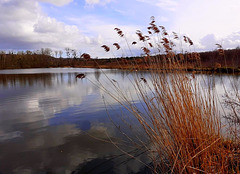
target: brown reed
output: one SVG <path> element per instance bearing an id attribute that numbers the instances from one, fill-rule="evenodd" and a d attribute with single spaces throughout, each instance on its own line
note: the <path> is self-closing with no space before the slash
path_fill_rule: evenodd
<path id="1" fill-rule="evenodd" d="M 100 47 L 103 47 L 106 52 L 109 52 L 110 50 L 110 49 L 107 45 L 103 45 Z"/>
<path id="2" fill-rule="evenodd" d="M 119 44 L 117 43 L 112 44 L 117 48 L 118 51 L 120 48 L 121 48 Z"/>
<path id="3" fill-rule="evenodd" d="M 157 54 L 151 57 L 151 51 L 146 47 L 141 48 L 145 54 L 144 61 L 132 61 L 129 67 L 133 66 L 137 69 L 141 69 L 140 64 L 144 62 L 145 66 L 149 68 L 150 78 L 141 77 L 137 72 L 132 83 L 146 113 L 139 112 L 139 108 L 128 99 L 118 86 L 114 86 L 117 88 L 117 95 L 112 94 L 110 95 L 122 105 L 138 120 L 149 140 L 149 144 L 146 146 L 153 164 L 152 173 L 240 173 L 240 152 L 239 139 L 226 136 L 222 130 L 220 110 L 218 106 L 217 94 L 210 87 L 206 89 L 202 87 L 198 80 L 195 79 L 196 70 L 191 75 L 186 69 L 192 66 L 192 68 L 201 66 L 199 53 L 194 52 L 185 54 L 175 54 L 174 49 L 175 45 L 164 26 L 157 27 L 156 23 L 153 17 L 148 28 L 149 34 L 156 33 L 162 39 L 154 45 L 150 42 L 151 38 L 147 39 L 141 31 L 137 30 L 136 34 L 142 42 L 146 43 L 152 48 L 157 48 L 157 50 L 162 50 L 164 54 Z M 193 42 L 188 36 L 183 36 L 183 40 L 189 47 L 193 46 Z M 180 37 L 173 31 L 173 39 L 180 40 Z M 223 50 L 221 45 L 217 44 L 220 53 L 224 54 Z M 122 30 L 115 28 L 115 29 L 122 38 Z M 107 45 L 101 46 L 107 51 Z M 124 100 L 124 102 L 119 100 L 119 97 Z M 132 44 L 136 44 L 135 40 Z"/>

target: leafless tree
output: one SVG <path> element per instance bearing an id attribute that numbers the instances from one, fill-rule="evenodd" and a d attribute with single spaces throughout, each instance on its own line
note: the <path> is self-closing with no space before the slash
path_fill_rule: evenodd
<path id="1" fill-rule="evenodd" d="M 71 52 L 73 58 L 76 58 L 77 56 L 77 51 L 74 49 L 72 49 Z"/>
<path id="2" fill-rule="evenodd" d="M 70 48 L 65 48 L 67 58 L 70 58 Z"/>
<path id="3" fill-rule="evenodd" d="M 26 52 L 27 55 L 31 55 L 32 53 L 32 51 L 28 50 Z"/>
<path id="4" fill-rule="evenodd" d="M 62 58 L 63 51 L 61 49 L 59 52 L 59 57 Z"/>
<path id="5" fill-rule="evenodd" d="M 55 54 L 56 59 L 58 55 L 58 51 L 56 49 L 54 52 Z"/>

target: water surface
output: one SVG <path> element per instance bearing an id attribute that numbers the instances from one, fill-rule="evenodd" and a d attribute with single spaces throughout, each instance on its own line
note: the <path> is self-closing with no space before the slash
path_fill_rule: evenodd
<path id="1" fill-rule="evenodd" d="M 116 70 L 102 70 L 70 68 L 57 68 L 53 69 L 37 69 L 15 70 L 0 70 L 0 173 L 43 173 L 49 171 L 53 173 L 70 173 L 74 171 L 95 173 L 97 171 L 102 171 L 106 173 L 121 173 L 136 172 L 140 169 L 141 164 L 135 160 L 130 160 L 128 156 L 124 156 L 112 143 L 109 143 L 109 138 L 122 137 L 113 122 L 121 124 L 118 111 L 120 107 L 117 102 L 111 99 L 107 100 L 114 109 L 110 111 L 111 119 L 109 119 L 104 101 L 107 97 L 94 82 L 100 81 L 105 86 L 109 85 L 105 75 L 112 79 L 119 81 L 124 79 L 127 73 Z M 76 79 L 77 73 L 84 73 L 88 77 L 85 79 Z M 133 151 L 137 156 L 138 152 Z"/>
<path id="2" fill-rule="evenodd" d="M 0 173 L 8 174 L 13 173 L 45 173 L 49 172 L 56 173 L 89 173 L 137 173 L 144 166 L 136 160 L 132 159 L 117 148 L 113 143 L 109 142 L 124 138 L 124 136 L 119 132 L 118 127 L 124 127 L 121 117 L 125 109 L 121 107 L 118 102 L 112 99 L 101 90 L 101 85 L 113 93 L 115 93 L 114 88 L 110 88 L 113 84 L 121 86 L 122 91 L 129 95 L 132 101 L 141 107 L 136 93 L 133 87 L 129 81 L 132 77 L 131 72 L 118 70 L 105 70 L 73 68 L 51 68 L 47 69 L 38 69 L 0 70 Z M 233 80 L 239 87 L 239 76 L 202 75 L 197 78 L 203 88 L 210 88 L 217 91 L 220 97 L 224 96 L 223 83 L 227 90 L 231 88 Z M 140 155 L 142 152 L 129 147 L 124 149 L 129 152 L 147 162 L 146 155 Z M 77 73 L 83 73 L 88 77 L 84 79 L 76 79 Z M 146 79 L 149 73 L 143 73 Z M 106 112 L 106 105 L 111 107 Z"/>

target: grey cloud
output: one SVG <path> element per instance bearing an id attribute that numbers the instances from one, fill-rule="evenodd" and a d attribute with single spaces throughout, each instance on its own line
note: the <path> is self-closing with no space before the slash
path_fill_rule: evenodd
<path id="1" fill-rule="evenodd" d="M 222 43 L 224 48 L 226 49 L 231 48 L 237 48 L 235 47 L 240 46 L 240 30 L 239 32 L 235 32 L 223 39 Z"/>
<path id="2" fill-rule="evenodd" d="M 32 49 L 41 48 L 43 43 L 39 42 L 32 42 L 25 40 L 25 38 L 24 37 L 20 37 L 8 36 L 0 35 L 0 49 L 4 49 L 5 50 L 9 49 L 20 50 Z"/>
<path id="3" fill-rule="evenodd" d="M 0 49 L 14 49 L 16 48 L 23 49 L 33 44 L 31 40 L 32 36 L 32 26 L 37 18 L 37 14 L 36 12 L 40 10 L 38 5 L 35 1 L 17 0 L 7 0 L 9 1 L 1 2 L 0 5 L 0 9 L 1 13 L 0 20 Z"/>
<path id="4" fill-rule="evenodd" d="M 63 49 L 67 47 L 89 53 L 93 57 L 113 57 L 113 54 L 105 53 L 100 46 L 103 44 L 111 43 L 119 38 L 113 28 L 117 26 L 107 23 L 102 19 L 101 19 L 96 16 L 90 17 L 86 16 L 82 17 L 82 20 L 73 21 L 77 25 L 69 25 L 54 18 L 50 17 L 41 10 L 41 4 L 39 4 L 40 0 L 8 0 L 2 1 L 0 0 L 0 9 L 1 13 L 0 20 L 0 49 L 9 50 L 7 49 L 24 50 L 28 49 L 33 50 L 42 48 Z M 135 29 L 139 27 L 125 26 L 126 30 L 135 35 Z M 123 53 L 119 51 L 114 55 L 118 56 L 122 56 Z M 104 0 L 103 2 L 110 2 L 110 0 Z M 45 1 L 49 3 L 54 1 Z"/>
<path id="5" fill-rule="evenodd" d="M 29 0 L 9 0 L 0 2 L 0 9 L 1 13 L 0 20 L 0 49 L 38 49 L 42 47 L 50 47 L 56 49 L 61 49 L 67 47 L 78 48 L 76 47 L 81 46 L 86 43 L 83 35 L 76 26 L 72 25 L 67 25 L 62 22 L 57 21 L 55 18 L 48 17 L 42 12 L 39 4 L 37 0 L 27 1 Z M 62 3 L 68 1 L 61 1 Z"/>

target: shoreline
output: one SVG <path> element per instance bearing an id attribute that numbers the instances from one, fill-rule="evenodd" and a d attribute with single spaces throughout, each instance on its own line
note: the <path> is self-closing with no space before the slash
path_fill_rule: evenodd
<path id="1" fill-rule="evenodd" d="M 107 66 L 97 66 L 99 67 L 93 66 L 63 66 L 61 67 L 37 67 L 19 68 L 6 68 L 0 69 L 0 71 L 3 70 L 8 70 L 25 69 L 34 69 L 51 68 L 85 68 L 102 69 L 110 69 L 125 70 L 136 71 L 134 70 L 141 71 L 148 71 L 155 70 L 155 68 L 148 67 L 140 68 L 132 67 L 130 68 L 129 66 L 125 67 Z M 165 72 L 166 71 L 184 71 L 196 73 L 204 72 L 209 73 L 222 73 L 226 74 L 231 73 L 235 73 L 240 74 L 240 69 L 238 68 L 234 68 L 225 67 L 221 68 L 189 68 L 177 69 L 172 68 L 172 69 L 161 68 L 157 68 L 156 70 Z"/>

